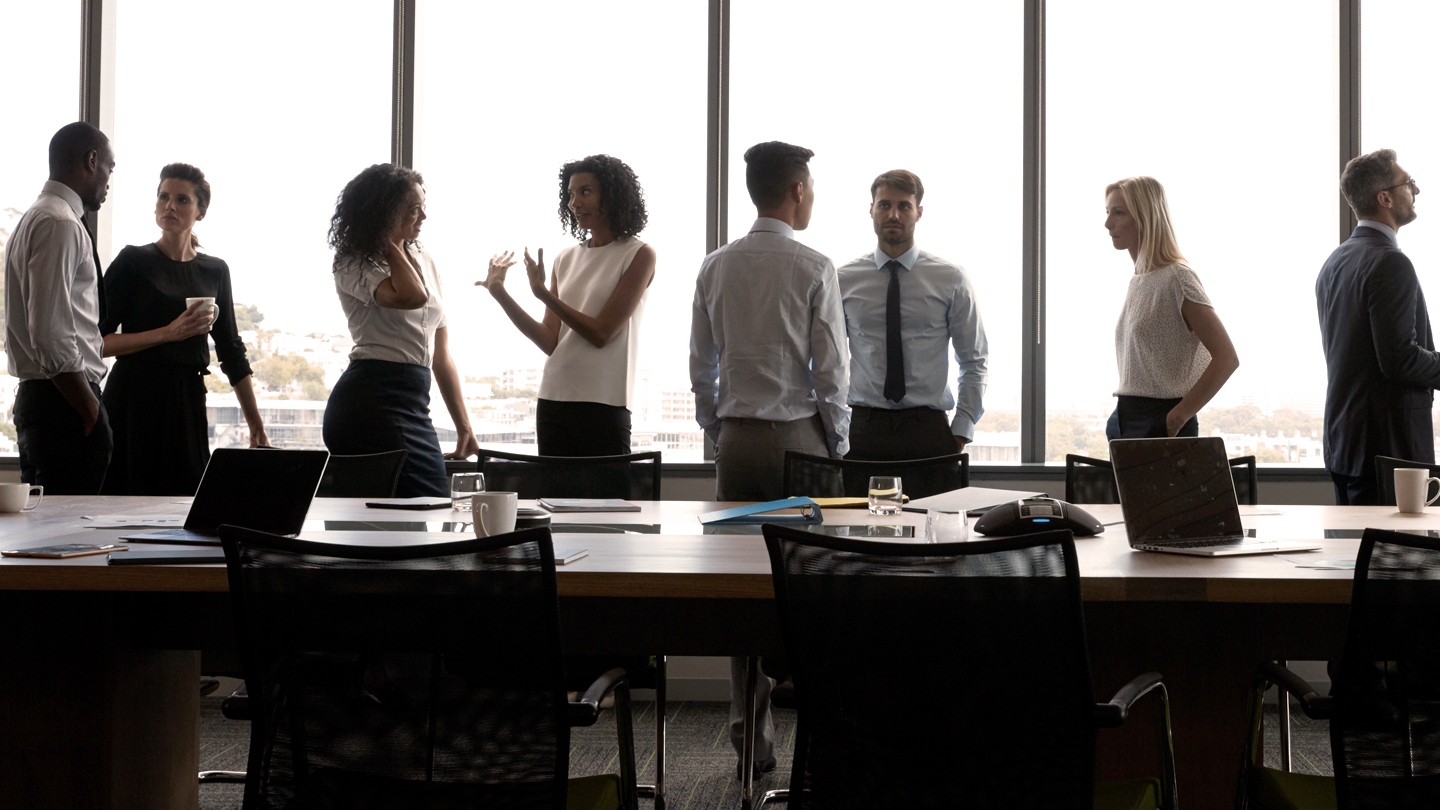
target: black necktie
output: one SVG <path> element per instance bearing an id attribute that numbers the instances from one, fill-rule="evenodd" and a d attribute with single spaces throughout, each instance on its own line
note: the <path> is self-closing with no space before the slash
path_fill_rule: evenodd
<path id="1" fill-rule="evenodd" d="M 884 395 L 887 400 L 898 402 L 904 398 L 906 392 L 901 329 L 900 288 L 898 273 L 904 266 L 894 259 L 883 265 L 890 273 L 886 302 L 886 376 L 884 388 Z"/>
<path id="2" fill-rule="evenodd" d="M 98 250 L 95 237 L 95 229 L 92 225 L 92 212 L 87 211 L 82 218 L 92 249 L 92 258 L 94 262 L 96 277 L 99 318 L 100 322 L 104 323 L 107 313 L 107 303 L 101 264 L 98 255 Z"/>

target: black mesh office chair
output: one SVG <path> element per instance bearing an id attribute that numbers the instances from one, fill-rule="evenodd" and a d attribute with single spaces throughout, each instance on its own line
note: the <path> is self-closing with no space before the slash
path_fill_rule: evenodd
<path id="1" fill-rule="evenodd" d="M 1440 464 L 1433 464 L 1383 456 L 1376 456 L 1375 461 L 1378 491 L 1377 499 L 1379 505 L 1396 505 L 1394 482 L 1394 470 L 1404 468 L 1429 469 L 1429 475 L 1440 477 Z"/>
<path id="2" fill-rule="evenodd" d="M 838 497 L 867 497 L 870 476 L 901 476 L 904 494 L 913 500 L 969 486 L 968 454 L 954 454 L 924 459 L 897 461 L 867 461 L 836 459 L 792 451 L 785 451 L 783 489 L 785 496 Z"/>
<path id="3" fill-rule="evenodd" d="M 1066 454 L 1066 501 L 1070 503 L 1087 504 L 1117 504 L 1119 500 L 1112 463 L 1110 461 L 1071 454 Z M 1229 458 L 1238 503 L 1244 505 L 1259 505 L 1258 476 L 1255 455 Z"/>
<path id="4" fill-rule="evenodd" d="M 360 547 L 298 540 L 222 526 L 237 632 L 250 693 L 252 728 L 244 802 L 246 810 L 305 807 L 423 808 L 516 807 L 637 807 L 627 685 L 623 670 L 611 671 L 579 703 L 566 703 L 553 552 L 548 529 L 533 529 L 495 537 L 416 546 Z M 621 773 L 568 780 L 569 727 L 594 722 L 600 699 L 612 688 L 616 697 Z"/>
<path id="5" fill-rule="evenodd" d="M 579 457 L 538 456 L 483 449 L 478 454 L 477 467 L 485 476 L 486 489 L 492 491 L 514 491 L 522 500 L 549 497 L 661 500 L 661 451 L 615 456 Z M 567 668 L 587 680 L 590 675 L 617 665 L 626 669 L 632 687 L 654 689 L 656 696 L 656 777 L 654 785 L 639 785 L 641 796 L 655 799 L 657 808 L 663 808 L 665 800 L 664 781 L 667 726 L 666 658 L 663 653 L 650 658 L 590 656 L 569 658 Z"/>
<path id="6" fill-rule="evenodd" d="M 1094 702 L 1073 539 L 1068 530 L 980 542 L 922 545 L 853 540 L 767 525 L 763 529 L 770 554 L 782 634 L 795 685 L 798 721 L 788 800 L 791 807 L 1016 808 L 1175 807 L 1175 786 L 1165 689 L 1157 672 L 1136 677 L 1106 703 Z M 1161 702 L 1158 727 L 1164 775 L 1097 786 L 1094 761 L 1096 728 L 1121 726 L 1135 701 L 1152 692 Z M 898 670 L 904 671 L 906 689 L 882 689 Z"/>
<path id="7" fill-rule="evenodd" d="M 393 498 L 401 470 L 408 456 L 406 449 L 362 455 L 330 455 L 316 494 L 317 497 L 381 498 Z"/>
<path id="8" fill-rule="evenodd" d="M 1440 808 L 1440 641 L 1435 632 L 1435 617 L 1440 614 L 1440 539 L 1366 528 L 1356 562 L 1346 643 L 1329 696 L 1323 696 L 1293 672 L 1272 663 L 1261 669 L 1252 693 L 1251 732 L 1241 778 L 1242 803 L 1249 808 L 1336 807 L 1346 810 Z M 1261 721 L 1263 694 L 1270 684 L 1279 685 L 1283 695 L 1293 696 L 1309 717 L 1329 720 L 1335 778 L 1301 775 L 1263 767 Z"/>

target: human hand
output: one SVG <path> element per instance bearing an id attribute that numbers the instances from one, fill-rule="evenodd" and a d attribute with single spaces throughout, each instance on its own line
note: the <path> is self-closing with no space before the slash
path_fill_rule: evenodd
<path id="1" fill-rule="evenodd" d="M 476 282 L 476 286 L 483 286 L 493 294 L 504 286 L 508 268 L 516 263 L 513 252 L 507 251 L 506 252 L 492 256 L 489 262 L 487 275 L 484 280 Z"/>
<path id="2" fill-rule="evenodd" d="M 208 333 L 214 320 L 215 314 L 212 310 L 211 306 L 203 301 L 196 301 L 166 327 L 168 342 L 182 341 L 191 337 Z"/>
<path id="3" fill-rule="evenodd" d="M 958 435 L 954 437 L 957 446 L 956 452 L 960 454 L 964 453 L 969 440 L 964 437 Z"/>
<path id="4" fill-rule="evenodd" d="M 546 277 L 543 256 L 543 247 L 537 250 L 537 259 L 532 259 L 526 247 L 524 257 L 528 277 L 532 291 L 539 297 L 546 289 Z"/>
<path id="5" fill-rule="evenodd" d="M 264 426 L 251 428 L 249 432 L 249 445 L 251 448 L 264 447 L 272 447 Z"/>
<path id="6" fill-rule="evenodd" d="M 462 460 L 476 454 L 480 448 L 472 431 L 466 427 L 458 430 L 456 450 L 450 453 L 443 454 L 444 458 Z"/>
<path id="7" fill-rule="evenodd" d="M 1167 413 L 1166 420 L 1166 426 L 1167 436 L 1172 438 L 1177 436 L 1179 431 L 1189 420 L 1192 416 L 1182 413 L 1178 407 Z"/>

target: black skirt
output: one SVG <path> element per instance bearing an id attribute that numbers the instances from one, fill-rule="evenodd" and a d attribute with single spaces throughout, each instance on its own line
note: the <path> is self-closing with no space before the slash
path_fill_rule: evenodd
<path id="1" fill-rule="evenodd" d="M 190 367 L 120 358 L 109 373 L 103 395 L 114 436 L 114 449 L 101 493 L 108 495 L 161 495 L 194 496 L 210 456 L 204 378 L 201 370 Z"/>
<path id="2" fill-rule="evenodd" d="M 323 420 L 323 437 L 328 450 L 335 455 L 356 455 L 406 449 L 409 453 L 396 487 L 396 497 L 447 497 L 449 493 L 443 455 L 429 411 L 431 371 L 419 365 L 378 360 L 352 360 L 330 394 Z"/>

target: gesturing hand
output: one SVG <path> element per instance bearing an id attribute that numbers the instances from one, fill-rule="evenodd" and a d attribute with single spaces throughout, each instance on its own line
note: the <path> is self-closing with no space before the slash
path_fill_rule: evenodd
<path id="1" fill-rule="evenodd" d="M 515 264 L 514 253 L 509 251 L 492 256 L 489 262 L 487 277 L 483 280 L 476 282 L 476 286 L 481 286 L 493 293 L 498 289 L 503 288 L 508 268 Z"/>
<path id="2" fill-rule="evenodd" d="M 526 247 L 524 255 L 527 273 L 532 291 L 538 295 L 546 289 L 546 279 L 543 256 L 543 247 L 537 250 L 538 259 L 532 259 Z"/>
<path id="3" fill-rule="evenodd" d="M 168 340 L 172 342 L 184 340 L 194 336 L 208 333 L 214 320 L 214 314 L 210 305 L 202 301 L 197 301 L 186 310 L 166 327 L 168 331 Z"/>

